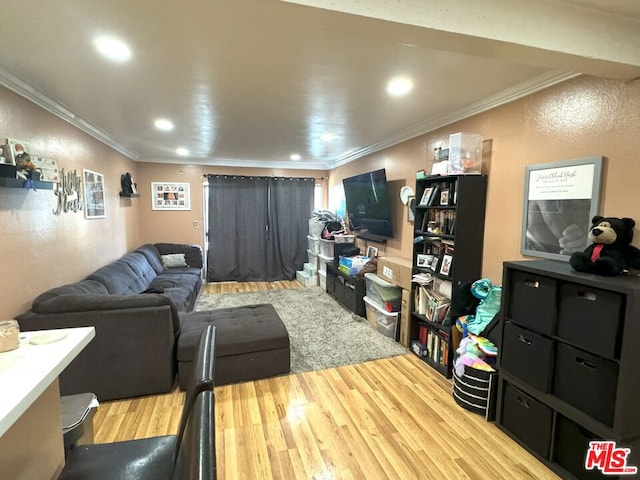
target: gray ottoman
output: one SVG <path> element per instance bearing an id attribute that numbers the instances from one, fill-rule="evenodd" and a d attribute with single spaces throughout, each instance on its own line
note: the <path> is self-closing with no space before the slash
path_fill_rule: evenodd
<path id="1" fill-rule="evenodd" d="M 192 312 L 181 315 L 181 327 L 177 344 L 178 382 L 181 389 L 185 389 L 192 367 L 192 362 L 199 339 L 207 324 L 216 325 L 216 347 L 215 384 L 219 385 L 261 379 L 290 373 L 290 348 L 288 331 L 272 305 L 268 304 L 261 304 L 207 311 Z"/>

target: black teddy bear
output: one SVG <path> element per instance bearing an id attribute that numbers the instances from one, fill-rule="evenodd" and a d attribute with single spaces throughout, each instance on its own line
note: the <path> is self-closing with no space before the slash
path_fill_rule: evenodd
<path id="1" fill-rule="evenodd" d="M 633 238 L 633 228 L 636 222 L 630 218 L 623 218 L 595 216 L 592 220 L 592 226 L 587 236 L 593 243 L 584 251 L 571 254 L 570 263 L 573 269 L 580 272 L 584 272 L 607 276 L 623 275 L 629 268 L 640 269 L 640 250 L 630 244 Z"/>

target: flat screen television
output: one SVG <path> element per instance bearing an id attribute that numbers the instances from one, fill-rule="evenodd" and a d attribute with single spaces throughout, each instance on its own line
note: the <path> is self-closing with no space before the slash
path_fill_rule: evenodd
<path id="1" fill-rule="evenodd" d="M 385 169 L 370 172 L 343 179 L 343 183 L 347 212 L 350 226 L 360 238 L 376 241 L 382 241 L 393 237 L 392 218 L 389 192 Z"/>

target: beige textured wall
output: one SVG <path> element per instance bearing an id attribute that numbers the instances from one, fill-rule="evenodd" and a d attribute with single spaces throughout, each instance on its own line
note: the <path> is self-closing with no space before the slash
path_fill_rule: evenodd
<path id="1" fill-rule="evenodd" d="M 317 178 L 316 183 L 327 184 L 328 172 L 315 170 L 297 170 L 219 167 L 196 165 L 183 165 L 152 163 L 138 163 L 138 175 L 135 179 L 141 194 L 140 202 L 140 243 L 175 242 L 197 244 L 203 246 L 204 239 L 203 224 L 203 186 L 206 174 L 220 174 L 266 176 L 307 177 Z M 150 195 L 151 182 L 172 182 L 189 183 L 191 195 L 191 211 L 164 211 L 152 210 Z M 198 227 L 194 227 L 194 221 L 199 223 Z"/>
<path id="2" fill-rule="evenodd" d="M 105 175 L 106 219 L 85 219 L 83 212 L 54 215 L 52 211 L 56 205 L 56 198 L 51 190 L 29 191 L 22 189 L 0 187 L 0 255 L 3 273 L 0 277 L 0 319 L 11 318 L 27 309 L 38 294 L 52 287 L 79 280 L 97 268 L 120 256 L 136 246 L 139 237 L 138 224 L 138 203 L 129 199 L 120 199 L 120 174 L 130 171 L 135 177 L 137 164 L 86 134 L 8 90 L 0 87 L 0 138 L 3 144 L 7 136 L 29 142 L 33 154 L 56 159 L 60 167 L 66 171 L 89 169 Z"/>
<path id="3" fill-rule="evenodd" d="M 48 288 L 79 280 L 97 268 L 146 242 L 173 241 L 202 244 L 202 228 L 193 229 L 193 220 L 202 221 L 202 174 L 211 173 L 327 177 L 327 172 L 241 169 L 133 162 L 94 139 L 11 92 L 0 88 L 0 138 L 12 137 L 30 141 L 33 153 L 57 159 L 64 170 L 88 168 L 104 174 L 106 185 L 106 219 L 85 220 L 82 213 L 69 213 L 56 217 L 51 212 L 56 203 L 52 191 L 33 192 L 0 187 L 0 253 L 2 260 L 0 318 L 11 318 L 28 308 L 32 299 Z M 601 211 L 604 215 L 629 216 L 640 222 L 640 191 L 637 187 L 640 170 L 638 155 L 640 148 L 640 81 L 625 83 L 589 77 L 580 77 L 409 141 L 336 169 L 330 173 L 325 192 L 344 177 L 378 168 L 386 168 L 395 202 L 395 238 L 387 243 L 386 254 L 411 258 L 413 225 L 406 221 L 407 210 L 398 199 L 401 186 L 415 184 L 415 172 L 422 168 L 430 169 L 430 144 L 460 130 L 481 133 L 491 149 L 488 156 L 489 185 L 484 250 L 483 275 L 500 284 L 503 260 L 519 259 L 524 167 L 528 165 L 599 155 L 606 156 Z M 151 181 L 187 181 L 192 185 L 191 212 L 160 212 L 151 210 L 149 191 Z M 139 186 L 141 199 L 121 199 L 118 195 L 120 174 L 130 171 Z M 636 244 L 640 245 L 640 237 L 636 229 Z"/>
<path id="4" fill-rule="evenodd" d="M 576 78 L 503 106 L 456 123 L 336 169 L 330 174 L 329 189 L 349 175 L 384 167 L 392 184 L 392 194 L 397 198 L 396 219 L 403 218 L 395 226 L 396 238 L 388 243 L 387 254 L 412 258 L 412 225 L 406 221 L 406 206 L 403 210 L 397 193 L 402 183 L 415 187 L 415 172 L 425 167 L 430 172 L 431 160 L 430 147 L 435 141 L 448 140 L 448 135 L 461 131 L 480 133 L 485 140 L 488 180 L 488 191 L 483 264 L 483 275 L 501 284 L 502 261 L 520 259 L 520 240 L 525 166 L 600 155 L 606 156 L 602 187 L 600 212 L 606 216 L 631 217 L 640 223 L 640 163 L 638 159 L 640 142 L 640 80 L 627 83 L 585 76 Z M 640 245 L 640 235 L 636 227 L 634 244 Z"/>

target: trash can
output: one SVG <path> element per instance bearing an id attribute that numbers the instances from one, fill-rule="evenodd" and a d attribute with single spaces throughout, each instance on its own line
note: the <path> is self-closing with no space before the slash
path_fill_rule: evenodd
<path id="1" fill-rule="evenodd" d="M 93 430 L 93 418 L 98 404 L 97 397 L 92 393 L 83 393 L 61 397 L 62 426 L 65 454 L 77 445 L 90 444 L 94 443 Z"/>

